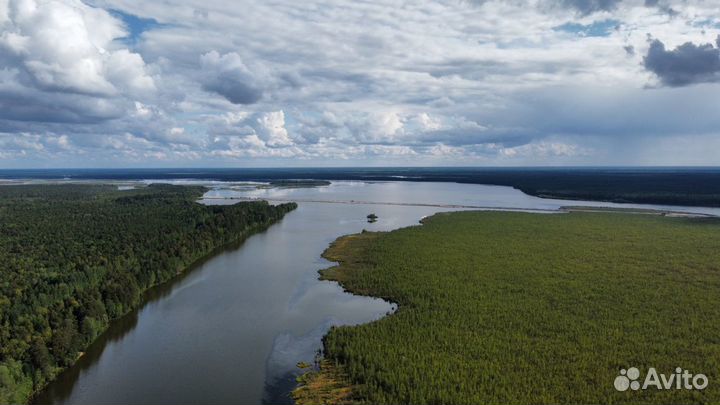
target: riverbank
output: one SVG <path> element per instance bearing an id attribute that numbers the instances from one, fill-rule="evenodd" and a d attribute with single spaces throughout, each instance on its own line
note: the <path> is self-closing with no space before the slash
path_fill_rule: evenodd
<path id="1" fill-rule="evenodd" d="M 219 207 L 204 206 L 195 202 L 207 189 L 200 187 L 172 186 L 153 186 L 136 190 L 121 191 L 109 186 L 69 185 L 21 186 L 0 187 L 0 216 L 3 222 L 0 252 L 4 264 L 0 279 L 0 312 L 3 332 L 0 336 L 0 403 L 23 403 L 81 358 L 83 352 L 114 322 L 136 308 L 145 292 L 172 279 L 223 246 L 239 241 L 279 220 L 297 205 L 270 206 L 266 203 L 250 203 Z"/>
<path id="2" fill-rule="evenodd" d="M 204 201 L 268 201 L 281 203 L 286 202 L 361 205 L 400 206 L 409 207 L 428 207 L 448 209 L 519 212 L 542 213 L 592 212 L 626 213 L 678 217 L 702 217 L 706 218 L 717 217 L 717 215 L 696 212 L 657 208 L 649 208 L 601 206 L 561 206 L 556 209 L 544 208 L 531 208 L 509 207 L 457 204 L 417 203 L 377 201 L 351 200 L 310 199 L 272 198 L 262 198 L 239 196 L 226 196 L 224 197 L 205 197 Z"/>
<path id="3" fill-rule="evenodd" d="M 680 218 L 622 213 L 574 212 L 562 215 L 492 212 L 465 212 L 430 216 L 423 225 L 382 233 L 363 233 L 340 238 L 329 247 L 324 256 L 340 264 L 322 272 L 322 278 L 336 281 L 352 293 L 381 297 L 400 304 L 397 312 L 376 322 L 359 326 L 334 328 L 324 337 L 325 362 L 345 374 L 352 393 L 344 399 L 375 403 L 674 403 L 719 402 L 720 390 L 712 384 L 716 380 L 720 350 L 715 340 L 720 333 L 720 283 L 718 221 L 710 218 Z M 617 392 L 612 385 L 620 370 L 632 366 L 668 373 L 679 367 L 707 375 L 711 384 L 705 390 L 656 390 Z M 327 371 L 322 367 L 309 380 L 323 379 Z M 307 387 L 295 391 L 301 404 Z"/>

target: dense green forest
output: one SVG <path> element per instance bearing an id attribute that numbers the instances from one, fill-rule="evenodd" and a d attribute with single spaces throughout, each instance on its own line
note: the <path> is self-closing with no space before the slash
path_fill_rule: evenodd
<path id="1" fill-rule="evenodd" d="M 195 202 L 206 189 L 199 187 L 157 185 L 122 191 L 110 185 L 19 185 L 0 187 L 0 404 L 25 402 L 30 395 L 75 361 L 85 347 L 104 331 L 112 320 L 125 314 L 140 303 L 142 293 L 150 287 L 168 280 L 217 248 L 242 238 L 275 222 L 297 206 L 293 203 L 273 206 L 263 202 L 247 202 L 223 206 L 206 206 Z"/>
<path id="2" fill-rule="evenodd" d="M 712 218 L 672 218 L 655 215 L 618 213 L 576 213 L 549 215 L 502 212 L 462 212 L 432 216 L 422 225 L 385 233 L 368 232 L 339 239 L 324 254 L 340 265 L 322 272 L 324 278 L 337 280 L 351 292 L 381 297 L 399 304 L 398 312 L 375 322 L 358 326 L 333 328 L 324 340 L 326 362 L 330 362 L 330 376 L 319 373 L 300 379 L 306 386 L 296 391 L 300 403 L 312 402 L 313 398 L 348 398 L 347 392 L 337 388 L 339 378 L 353 391 L 350 397 L 359 402 L 391 404 L 428 404 L 685 403 L 720 403 L 720 334 L 720 220 Z M 650 366 L 669 376 L 678 367 L 706 374 L 710 382 L 706 390 L 648 390 L 617 392 L 612 384 L 622 368 L 633 366 L 645 373 Z"/>

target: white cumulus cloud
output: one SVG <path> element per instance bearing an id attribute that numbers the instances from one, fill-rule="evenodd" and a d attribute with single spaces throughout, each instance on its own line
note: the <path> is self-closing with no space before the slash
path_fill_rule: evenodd
<path id="1" fill-rule="evenodd" d="M 146 74 L 142 57 L 125 49 L 118 49 L 113 40 L 126 35 L 123 23 L 102 9 L 90 7 L 78 0 L 39 1 L 35 0 L 10 0 L 4 7 L 3 33 L 0 37 L 1 59 L 7 64 L 27 74 L 33 84 L 44 90 L 72 92 L 95 95 L 111 95 L 125 91 L 145 91 L 154 89 L 153 79 Z"/>

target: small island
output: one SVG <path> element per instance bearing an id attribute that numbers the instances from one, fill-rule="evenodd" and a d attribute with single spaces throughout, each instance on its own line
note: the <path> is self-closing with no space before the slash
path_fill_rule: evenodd
<path id="1" fill-rule="evenodd" d="M 378 216 L 376 214 L 372 213 L 368 215 L 367 216 L 367 220 L 369 223 L 373 223 L 377 221 L 378 220 Z"/>

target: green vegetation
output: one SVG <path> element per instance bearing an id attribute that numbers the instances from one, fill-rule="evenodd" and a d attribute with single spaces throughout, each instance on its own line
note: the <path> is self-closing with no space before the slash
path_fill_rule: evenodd
<path id="1" fill-rule="evenodd" d="M 344 371 L 342 367 L 337 366 L 331 362 L 325 360 L 320 363 L 321 371 L 312 371 L 304 373 L 297 378 L 298 386 L 292 393 L 292 397 L 296 405 L 344 404 L 353 402 L 351 397 L 353 389 L 347 375 Z"/>
<path id="2" fill-rule="evenodd" d="M 494 168 L 416 168 L 403 174 L 410 175 L 413 180 L 502 185 L 514 187 L 527 194 L 547 198 L 606 201 L 612 202 L 720 207 L 720 171 L 713 168 L 704 169 L 700 168 L 687 169 L 679 168 Z M 392 170 L 377 169 L 381 172 L 370 178 L 374 180 L 398 180 L 390 176 Z"/>
<path id="3" fill-rule="evenodd" d="M 433 216 L 422 225 L 385 233 L 364 233 L 341 238 L 328 249 L 324 256 L 341 264 L 322 272 L 324 278 L 338 281 L 351 292 L 381 297 L 399 304 L 397 313 L 366 325 L 333 328 L 324 339 L 325 359 L 348 378 L 354 401 L 373 403 L 511 404 L 600 403 L 720 403 L 720 220 L 707 218 L 680 218 L 618 213 L 575 213 L 551 215 L 502 212 L 461 212 Z M 710 384 L 705 390 L 655 390 L 617 392 L 612 385 L 621 368 L 638 367 L 644 374 L 650 366 L 669 376 L 678 366 L 708 376 Z"/>
<path id="4" fill-rule="evenodd" d="M 1 186 L 0 194 L 0 404 L 25 402 L 31 394 L 41 388 L 64 368 L 72 364 L 87 345 L 103 332 L 111 321 L 125 314 L 138 305 L 144 290 L 168 280 L 217 248 L 245 237 L 282 218 L 295 204 L 272 206 L 264 202 L 249 202 L 226 206 L 205 206 L 195 202 L 205 188 L 158 185 L 119 192 L 116 187 L 95 185 L 45 185 L 40 186 Z"/>

